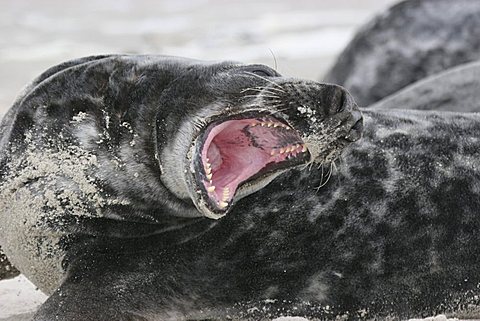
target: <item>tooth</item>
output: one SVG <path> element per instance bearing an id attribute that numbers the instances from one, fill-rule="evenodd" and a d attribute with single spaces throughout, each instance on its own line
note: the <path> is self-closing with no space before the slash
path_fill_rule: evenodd
<path id="1" fill-rule="evenodd" d="M 207 191 L 210 193 L 213 193 L 215 190 L 215 186 L 212 185 L 212 186 L 207 187 Z"/>
<path id="2" fill-rule="evenodd" d="M 272 149 L 270 154 L 271 156 L 275 155 L 276 151 L 275 149 Z"/>
<path id="3" fill-rule="evenodd" d="M 251 123 L 250 126 L 252 127 L 254 127 L 258 124 L 256 123 Z"/>
<path id="4" fill-rule="evenodd" d="M 212 174 L 210 173 L 209 172 L 206 176 L 209 181 L 213 180 L 212 179 Z"/>
<path id="5" fill-rule="evenodd" d="M 207 168 L 209 167 L 205 168 L 205 171 L 207 175 L 210 175 L 212 170 L 210 169 L 212 168 Z"/>
<path id="6" fill-rule="evenodd" d="M 207 168 L 211 168 L 211 164 L 207 162 L 206 165 Z"/>
<path id="7" fill-rule="evenodd" d="M 221 200 L 218 204 L 221 209 L 222 209 L 228 206 L 228 203 L 222 201 Z"/>
<path id="8" fill-rule="evenodd" d="M 223 194 L 223 201 L 227 201 L 229 197 L 229 189 L 227 186 L 225 189 L 224 187 Z"/>
<path id="9" fill-rule="evenodd" d="M 301 146 L 302 145 L 298 144 L 295 146 L 295 149 L 299 149 Z"/>
<path id="10" fill-rule="evenodd" d="M 286 153 L 285 152 L 285 148 L 280 148 L 280 154 Z"/>
<path id="11" fill-rule="evenodd" d="M 302 152 L 306 152 L 307 150 L 307 148 L 305 144 L 303 144 L 302 148 Z"/>
<path id="12" fill-rule="evenodd" d="M 295 147 L 294 146 L 290 146 L 290 149 L 289 147 L 288 152 L 290 152 L 290 153 L 294 151 L 295 149 Z"/>
<path id="13" fill-rule="evenodd" d="M 272 126 L 275 128 L 279 126 L 281 126 L 277 123 L 276 123 Z"/>
<path id="14" fill-rule="evenodd" d="M 267 122 L 267 127 L 272 127 L 273 125 L 273 123 L 269 122 L 268 124 Z"/>

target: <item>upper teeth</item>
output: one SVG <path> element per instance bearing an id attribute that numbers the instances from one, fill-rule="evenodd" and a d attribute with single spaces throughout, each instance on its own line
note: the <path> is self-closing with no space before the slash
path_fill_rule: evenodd
<path id="1" fill-rule="evenodd" d="M 223 201 L 227 201 L 229 199 L 230 193 L 229 188 L 227 187 L 225 187 L 223 191 Z"/>
<path id="2" fill-rule="evenodd" d="M 290 145 L 283 147 L 271 150 L 270 155 L 273 156 L 277 154 L 278 152 L 279 154 L 290 153 L 295 152 L 296 153 L 300 152 L 299 150 L 301 147 L 301 152 L 307 152 L 307 148 L 305 144 L 297 144 L 295 145 Z"/>
<path id="3" fill-rule="evenodd" d="M 259 122 L 253 122 L 249 125 L 252 127 L 259 125 L 263 127 L 273 127 L 271 126 L 275 127 L 273 128 L 280 127 L 291 130 L 289 129 L 292 129 L 289 126 L 279 122 L 271 121 L 263 121 Z"/>

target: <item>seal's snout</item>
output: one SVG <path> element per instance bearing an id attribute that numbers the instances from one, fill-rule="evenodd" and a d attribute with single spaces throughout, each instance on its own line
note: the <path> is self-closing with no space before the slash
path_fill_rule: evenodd
<path id="1" fill-rule="evenodd" d="M 361 138 L 363 130 L 363 118 L 362 114 L 350 93 L 344 88 L 340 86 L 336 85 L 327 85 L 331 94 L 329 94 L 327 89 L 327 96 L 330 96 L 330 111 L 333 116 L 336 113 L 346 113 L 347 117 L 345 122 L 343 126 L 348 132 L 344 138 L 349 142 L 354 142 Z"/>
<path id="2" fill-rule="evenodd" d="M 333 84 L 326 84 L 309 81 L 286 79 L 277 83 L 281 88 L 281 93 L 276 93 L 272 104 L 287 115 L 288 123 L 301 133 L 302 138 L 311 154 L 311 160 L 318 162 L 332 161 L 351 143 L 361 138 L 363 129 L 363 121 L 361 113 L 353 98 L 344 87 Z M 267 98 L 264 103 L 268 104 Z"/>

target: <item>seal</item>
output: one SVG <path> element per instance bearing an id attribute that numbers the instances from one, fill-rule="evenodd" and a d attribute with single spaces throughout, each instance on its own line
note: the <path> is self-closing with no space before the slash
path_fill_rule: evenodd
<path id="1" fill-rule="evenodd" d="M 395 92 L 416 81 L 455 66 L 480 59 L 480 41 L 478 35 L 478 31 L 480 27 L 480 5 L 479 1 L 461 0 L 452 2 L 447 0 L 407 0 L 399 3 L 380 14 L 361 28 L 339 57 L 325 77 L 324 81 L 340 84 L 346 87 L 355 98 L 358 104 L 362 106 L 367 106 Z"/>
<path id="2" fill-rule="evenodd" d="M 294 168 L 333 161 L 351 143 L 359 139 L 362 131 L 362 116 L 352 97 L 340 86 L 283 77 L 270 68 L 260 65 L 247 65 L 234 62 L 206 62 L 174 57 L 152 56 L 101 56 L 84 58 L 54 67 L 43 74 L 27 87 L 4 118 L 0 126 L 0 173 L 1 189 L 0 196 L 1 244 L 12 263 L 47 294 L 55 293 L 45 304 L 36 319 L 88 319 L 85 315 L 73 313 L 71 303 L 56 305 L 55 295 L 63 296 L 62 290 L 56 290 L 86 253 L 95 254 L 89 248 L 91 244 L 107 239 L 142 241 L 155 234 L 166 238 L 157 247 L 167 248 L 208 231 L 213 224 L 211 220 L 225 216 L 239 200 L 263 188 L 279 175 Z M 108 303 L 94 319 L 110 319 Z"/>
<path id="3" fill-rule="evenodd" d="M 64 281 L 37 313 L 35 320 L 223 320 L 266 320 L 281 316 L 299 316 L 324 320 L 372 320 L 399 320 L 442 313 L 459 317 L 477 309 L 470 317 L 478 318 L 480 275 L 480 220 L 478 213 L 480 206 L 480 114 L 405 110 L 368 110 L 363 111 L 365 128 L 363 138 L 346 149 L 341 157 L 337 172 L 325 183 L 328 173 L 317 167 L 291 169 L 257 192 L 238 201 L 227 215 L 219 220 L 201 219 L 183 227 L 140 237 L 98 236 L 94 239 L 80 238 L 72 245 L 66 258 L 69 267 Z"/>
<path id="4" fill-rule="evenodd" d="M 385 109 L 394 108 L 409 109 L 446 111 L 469 112 L 480 112 L 480 84 L 478 80 L 480 77 L 480 61 L 476 61 L 454 67 L 416 82 L 385 98 L 370 106 L 369 108 L 376 109 Z"/>
<path id="5" fill-rule="evenodd" d="M 454 313 L 479 304 L 480 235 L 479 202 L 480 119 L 478 114 L 386 109 L 363 110 L 365 127 L 361 141 L 362 119 L 352 98 L 342 87 L 282 77 L 269 67 L 228 62 L 212 63 L 170 57 L 142 56 L 90 57 L 55 68 L 34 82 L 17 101 L 2 123 L 2 181 L 1 196 L 2 244 L 16 266 L 50 295 L 33 320 L 181 320 L 230 319 L 261 320 L 283 315 L 297 315 L 325 319 L 405 318 L 438 313 Z M 260 164 L 265 166 L 236 186 L 236 178 Z M 332 173 L 327 169 L 339 158 L 338 172 Z"/>

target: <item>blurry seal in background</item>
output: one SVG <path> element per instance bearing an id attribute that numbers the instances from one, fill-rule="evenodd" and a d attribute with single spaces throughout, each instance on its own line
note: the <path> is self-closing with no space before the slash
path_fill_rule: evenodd
<path id="1" fill-rule="evenodd" d="M 362 28 L 341 54 L 334 65 L 324 78 L 325 81 L 342 85 L 348 89 L 360 106 L 367 106 L 420 79 L 460 64 L 480 59 L 480 1 L 464 0 L 407 0 L 395 5 L 386 11 L 380 14 Z"/>
<path id="2" fill-rule="evenodd" d="M 480 112 L 480 61 L 460 65 L 418 81 L 379 101 L 370 106 L 370 108 L 385 109 L 390 109 L 394 108 L 401 109 L 433 110 L 440 111 L 471 112 Z"/>

